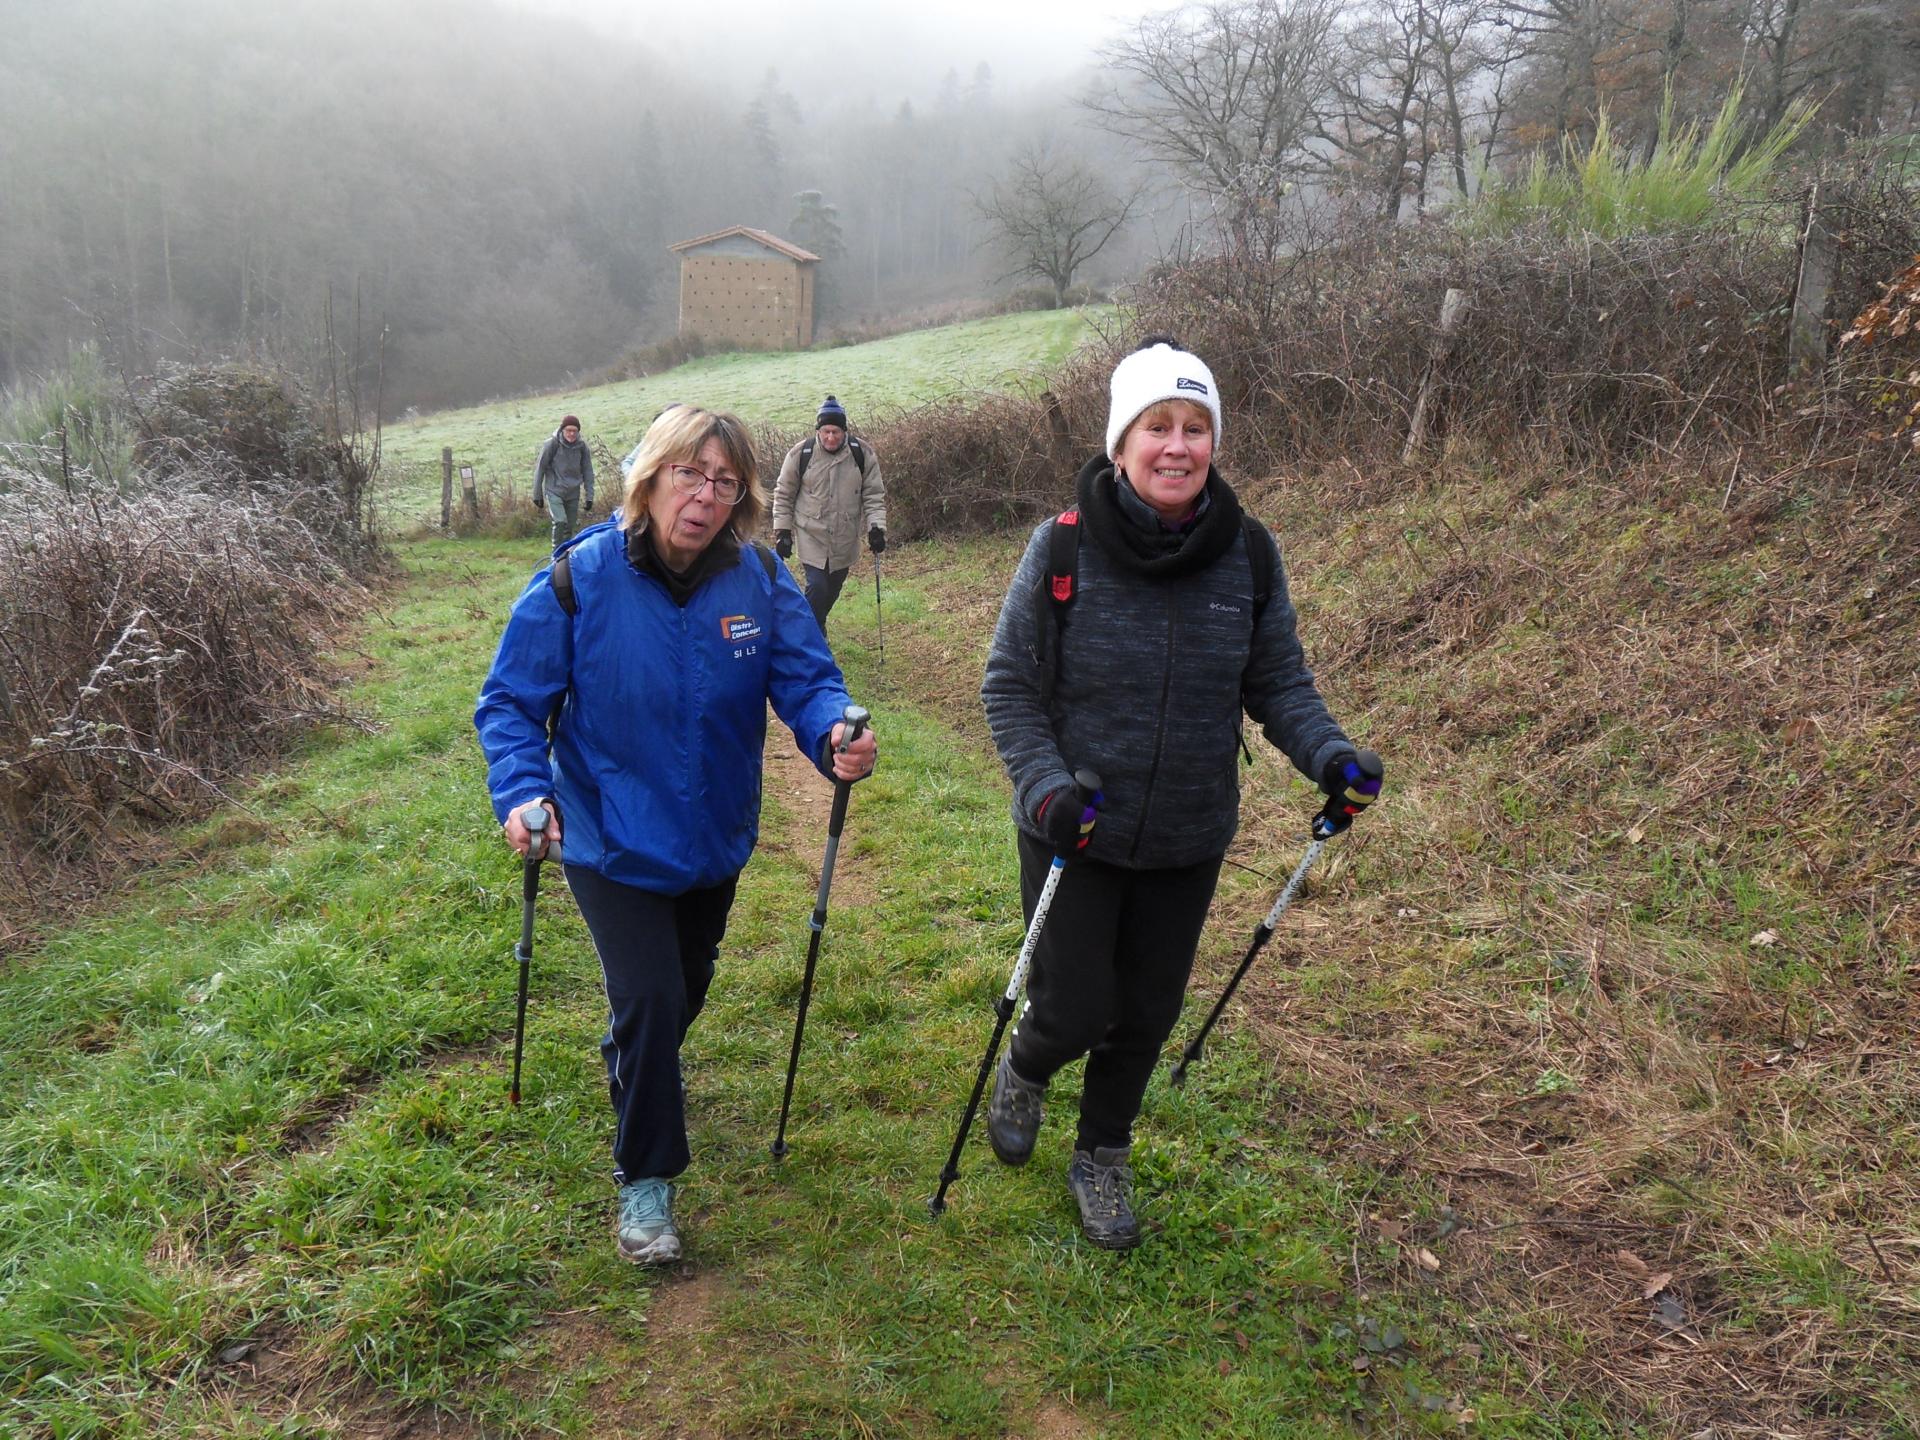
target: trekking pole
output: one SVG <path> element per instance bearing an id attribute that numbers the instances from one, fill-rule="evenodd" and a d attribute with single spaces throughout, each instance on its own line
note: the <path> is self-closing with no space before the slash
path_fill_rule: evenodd
<path id="1" fill-rule="evenodd" d="M 784 1138 L 825 919 L 829 892 L 853 781 L 837 780 L 815 907 L 809 921 L 810 935 L 801 994 L 799 1000 L 777 1132 L 769 1152 L 776 1161 L 783 1159 L 789 1150 Z M 836 750 L 843 753 L 861 736 L 870 719 L 868 710 L 851 704 L 844 709 L 842 739 Z"/>
<path id="2" fill-rule="evenodd" d="M 959 1176 L 958 1161 L 974 1119 L 1003 1036 L 1027 974 L 1068 857 L 1054 855 L 1006 989 L 994 1005 L 996 1021 L 937 1189 L 927 1205 L 936 1218 L 945 1210 L 947 1189 Z M 1102 800 L 1100 779 L 1093 771 L 1083 769 L 1075 773 L 1076 797 L 1083 807 L 1082 820 L 1083 835 Z"/>
<path id="3" fill-rule="evenodd" d="M 884 683 L 885 655 L 883 615 L 881 601 L 881 566 L 879 553 L 874 553 L 872 557 L 874 566 L 876 601 L 876 626 L 878 642 L 879 664 L 879 677 Z"/>
<path id="4" fill-rule="evenodd" d="M 1176 1087 L 1183 1083 L 1188 1066 L 1199 1058 L 1207 1038 L 1233 994 L 1276 929 L 1280 919 L 1299 891 L 1309 869 L 1331 840 L 1344 831 L 1352 820 L 1343 794 L 1331 796 L 1310 824 L 1310 844 L 1267 916 L 1259 924 L 1244 957 L 1196 1035 L 1187 1046 L 1169 1078 Z M 1370 781 L 1376 794 L 1384 770 L 1377 753 L 1364 749 L 1347 766 L 1346 780 L 1349 786 L 1364 786 Z"/>
<path id="5" fill-rule="evenodd" d="M 518 966 L 518 986 L 512 1072 L 509 1095 L 510 1104 L 517 1107 L 521 1100 L 520 1084 L 536 903 L 540 867 L 551 849 L 558 860 L 557 842 L 550 844 L 545 836 L 550 817 L 546 808 L 533 804 L 521 812 L 522 822 L 529 832 L 529 842 L 523 861 L 523 908 L 521 938 L 515 949 Z"/>

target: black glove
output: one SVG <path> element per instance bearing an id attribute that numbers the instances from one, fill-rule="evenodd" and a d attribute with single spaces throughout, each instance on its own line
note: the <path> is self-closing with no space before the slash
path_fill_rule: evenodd
<path id="1" fill-rule="evenodd" d="M 540 498 L 536 497 L 531 500 L 532 507 L 537 512 L 543 512 L 545 508 L 543 501 Z"/>
<path id="2" fill-rule="evenodd" d="M 1383 767 L 1377 754 L 1371 751 L 1348 752 L 1333 757 L 1321 776 L 1321 788 L 1330 799 L 1315 820 L 1315 833 L 1329 836 L 1341 833 L 1379 797 L 1383 782 Z"/>
<path id="3" fill-rule="evenodd" d="M 1097 814 L 1089 814 L 1089 808 L 1077 795 L 1075 786 L 1069 785 L 1055 790 L 1043 799 L 1035 815 L 1045 839 L 1056 855 L 1071 855 L 1083 850 L 1089 841 Z"/>
<path id="4" fill-rule="evenodd" d="M 583 502 L 582 512 L 585 514 L 591 514 L 595 503 L 591 500 L 587 500 Z"/>
<path id="5" fill-rule="evenodd" d="M 883 529 L 876 526 L 870 528 L 868 534 L 868 542 L 870 551 L 876 554 L 882 553 L 886 548 L 886 537 Z"/>
<path id="6" fill-rule="evenodd" d="M 782 529 L 774 531 L 775 549 L 781 559 L 790 559 L 793 552 L 793 535 L 791 531 Z"/>

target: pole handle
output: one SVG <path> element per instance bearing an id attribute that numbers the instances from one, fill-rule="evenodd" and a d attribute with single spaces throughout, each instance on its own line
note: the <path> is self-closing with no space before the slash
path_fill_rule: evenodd
<path id="1" fill-rule="evenodd" d="M 556 863 L 560 862 L 560 841 L 547 837 L 547 829 L 552 819 L 552 812 L 545 806 L 537 803 L 525 807 L 520 813 L 522 822 L 529 833 L 529 843 L 526 853 L 527 863 L 536 864 L 550 859 Z"/>
<path id="2" fill-rule="evenodd" d="M 1343 833 L 1351 824 L 1353 819 L 1380 794 L 1384 770 L 1382 761 L 1376 752 L 1369 749 L 1360 751 L 1345 763 L 1342 789 L 1329 797 L 1310 824 L 1310 838 L 1324 841 Z"/>
<path id="3" fill-rule="evenodd" d="M 844 728 L 840 742 L 835 748 L 837 753 L 844 753 L 861 737 L 870 722 L 870 712 L 864 707 L 850 703 L 843 711 L 842 719 Z"/>
<path id="4" fill-rule="evenodd" d="M 1074 771 L 1074 799 L 1081 807 L 1078 841 L 1074 848 L 1076 853 L 1086 847 L 1097 818 L 1099 808 L 1104 802 L 1102 781 L 1097 773 L 1084 767 Z"/>

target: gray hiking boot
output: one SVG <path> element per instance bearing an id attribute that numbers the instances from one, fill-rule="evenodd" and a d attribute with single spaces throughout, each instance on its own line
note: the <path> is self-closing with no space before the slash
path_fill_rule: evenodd
<path id="1" fill-rule="evenodd" d="M 997 1068 L 987 1119 L 987 1130 L 993 1152 L 1001 1162 L 1011 1166 L 1023 1165 L 1030 1159 L 1043 1118 L 1045 1085 L 1035 1086 L 1013 1071 L 1010 1053 L 1002 1056 Z"/>
<path id="2" fill-rule="evenodd" d="M 1128 1163 L 1128 1147 L 1100 1147 L 1090 1152 L 1075 1149 L 1067 1173 L 1069 1187 L 1079 1207 L 1084 1235 L 1093 1245 L 1114 1250 L 1129 1249 L 1141 1243 L 1141 1231 L 1130 1205 L 1131 1172 Z"/>
<path id="3" fill-rule="evenodd" d="M 622 1258 L 637 1264 L 666 1264 L 681 1258 L 682 1248 L 672 1214 L 673 1184 L 661 1179 L 644 1179 L 622 1185 L 619 1190 L 618 1249 Z"/>

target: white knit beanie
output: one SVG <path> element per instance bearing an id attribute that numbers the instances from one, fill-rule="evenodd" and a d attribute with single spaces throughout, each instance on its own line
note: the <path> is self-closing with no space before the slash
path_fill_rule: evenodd
<path id="1" fill-rule="evenodd" d="M 1162 341 L 1125 356 L 1116 367 L 1110 380 L 1110 411 L 1106 434 L 1107 457 L 1116 460 L 1124 431 L 1148 408 L 1163 401 L 1181 399 L 1204 407 L 1211 413 L 1214 445 L 1219 446 L 1222 430 L 1222 413 L 1217 385 L 1208 366 L 1196 356 Z"/>

